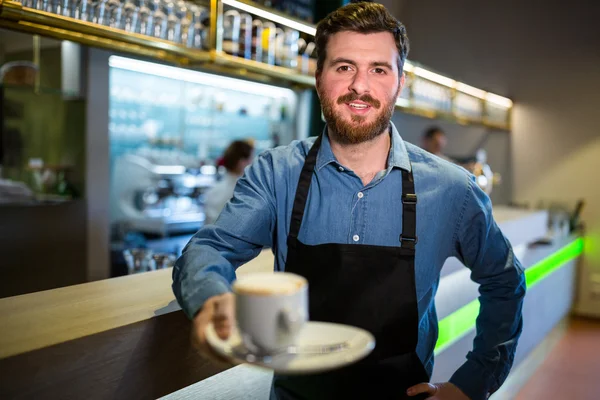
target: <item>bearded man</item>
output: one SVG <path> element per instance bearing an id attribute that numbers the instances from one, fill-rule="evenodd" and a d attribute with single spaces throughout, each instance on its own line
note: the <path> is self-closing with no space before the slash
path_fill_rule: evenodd
<path id="1" fill-rule="evenodd" d="M 521 311 L 525 289 L 523 269 L 493 218 L 490 200 L 467 171 L 404 141 L 391 120 L 397 98 L 405 82 L 403 68 L 409 48 L 405 28 L 379 3 L 356 3 L 338 9 L 318 24 L 316 35 L 318 58 L 316 85 L 327 127 L 317 136 L 261 153 L 237 183 L 233 199 L 229 202 L 214 225 L 205 226 L 189 242 L 173 271 L 173 290 L 183 310 L 192 321 L 192 339 L 199 350 L 209 357 L 214 355 L 206 342 L 205 329 L 212 322 L 220 338 L 228 338 L 235 319 L 231 288 L 236 268 L 258 255 L 262 248 L 271 247 L 275 255 L 274 269 L 303 275 L 309 282 L 309 319 L 352 325 L 371 331 L 377 341 L 374 351 L 361 362 L 333 371 L 311 375 L 274 377 L 272 399 L 398 399 L 483 400 L 500 387 L 509 372 L 522 326 Z M 448 257 L 457 257 L 472 271 L 471 278 L 480 284 L 480 310 L 473 350 L 466 355 L 466 360 L 447 382 L 429 384 L 438 329 L 434 298 L 443 264 Z"/>

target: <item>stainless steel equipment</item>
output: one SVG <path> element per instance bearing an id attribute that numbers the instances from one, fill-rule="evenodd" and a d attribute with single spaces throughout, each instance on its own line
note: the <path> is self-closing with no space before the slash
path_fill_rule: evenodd
<path id="1" fill-rule="evenodd" d="M 487 161 L 487 152 L 483 149 L 478 149 L 474 157 L 457 161 L 457 163 L 475 175 L 478 186 L 485 192 L 490 195 L 494 186 L 501 183 L 501 176 L 497 173 L 493 173 Z"/>
<path id="2" fill-rule="evenodd" d="M 111 223 L 116 230 L 121 232 L 132 231 L 162 235 L 185 232 L 193 232 L 200 227 L 205 218 L 201 202 L 203 192 L 214 184 L 216 169 L 211 166 L 199 166 L 195 158 L 184 153 L 172 150 L 162 150 L 143 148 L 133 153 L 125 154 L 117 158 L 113 166 L 111 185 Z"/>

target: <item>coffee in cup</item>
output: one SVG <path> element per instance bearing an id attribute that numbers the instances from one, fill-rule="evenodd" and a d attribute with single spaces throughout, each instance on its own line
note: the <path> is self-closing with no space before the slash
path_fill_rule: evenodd
<path id="1" fill-rule="evenodd" d="M 306 279 L 298 275 L 284 272 L 276 272 L 272 273 L 253 273 L 239 277 L 233 284 L 232 289 L 236 296 L 236 317 L 239 331 L 245 346 L 249 349 L 256 352 L 268 353 L 284 349 L 294 344 L 301 329 L 308 318 L 308 283 Z"/>

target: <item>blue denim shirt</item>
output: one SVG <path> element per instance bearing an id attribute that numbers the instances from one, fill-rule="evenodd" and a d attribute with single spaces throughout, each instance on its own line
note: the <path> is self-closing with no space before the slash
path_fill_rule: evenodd
<path id="1" fill-rule="evenodd" d="M 440 271 L 446 259 L 455 256 L 472 270 L 471 278 L 480 284 L 481 305 L 473 351 L 468 353 L 466 361 L 450 379 L 473 400 L 483 399 L 501 385 L 509 372 L 522 326 L 521 310 L 525 289 L 523 270 L 512 249 L 493 219 L 490 199 L 476 184 L 473 177 L 467 171 L 402 140 L 393 124 L 391 130 L 391 147 L 386 171 L 381 171 L 366 187 L 354 172 L 337 162 L 326 134 L 318 155 L 299 238 L 305 244 L 335 243 L 398 246 L 402 223 L 402 182 L 401 169 L 413 170 L 418 201 L 417 208 L 416 283 L 419 317 L 419 336 L 417 353 L 430 376 L 433 368 L 433 354 L 438 332 L 434 298 L 440 278 Z M 275 269 L 282 272 L 285 268 L 290 218 L 298 180 L 306 156 L 315 137 L 263 152 L 246 170 L 236 187 L 233 199 L 228 203 L 214 225 L 205 226 L 189 241 L 173 271 L 173 289 L 179 303 L 188 317 L 192 318 L 207 298 L 230 290 L 236 268 L 255 257 L 265 247 L 271 247 L 275 255 Z"/>

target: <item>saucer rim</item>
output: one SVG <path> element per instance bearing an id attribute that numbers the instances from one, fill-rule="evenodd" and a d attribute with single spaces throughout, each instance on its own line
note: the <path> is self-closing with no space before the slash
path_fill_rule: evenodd
<path id="1" fill-rule="evenodd" d="M 321 321 L 307 321 L 306 324 L 314 326 L 316 325 L 343 328 L 350 328 L 356 331 L 356 334 L 363 334 L 367 344 L 364 346 L 360 346 L 360 350 L 351 356 L 346 355 L 343 360 L 335 365 L 329 365 L 323 366 L 322 363 L 309 368 L 279 368 L 270 363 L 264 362 L 249 362 L 244 359 L 236 357 L 233 353 L 232 348 L 238 345 L 243 345 L 239 332 L 235 326 L 233 333 L 239 338 L 239 342 L 232 344 L 228 343 L 231 339 L 231 337 L 225 340 L 220 339 L 217 335 L 212 322 L 207 325 L 205 333 L 207 342 L 213 351 L 237 365 L 246 364 L 273 370 L 275 374 L 296 375 L 304 375 L 324 372 L 342 368 L 355 363 L 367 357 L 374 349 L 376 345 L 376 341 L 374 337 L 371 333 L 364 329 L 350 325 L 344 324 Z M 336 352 L 326 355 L 318 355 L 318 357 L 333 355 L 334 354 L 338 356 L 344 352 Z"/>

